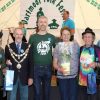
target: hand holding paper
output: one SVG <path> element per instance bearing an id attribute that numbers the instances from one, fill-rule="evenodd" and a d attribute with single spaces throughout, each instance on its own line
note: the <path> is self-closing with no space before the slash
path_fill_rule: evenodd
<path id="1" fill-rule="evenodd" d="M 9 60 L 7 60 L 6 63 L 8 65 L 12 65 L 11 61 Z"/>
<path id="2" fill-rule="evenodd" d="M 69 62 L 67 63 L 62 63 L 61 65 L 64 71 L 63 70 L 63 75 L 69 75 L 70 73 L 70 63 Z"/>

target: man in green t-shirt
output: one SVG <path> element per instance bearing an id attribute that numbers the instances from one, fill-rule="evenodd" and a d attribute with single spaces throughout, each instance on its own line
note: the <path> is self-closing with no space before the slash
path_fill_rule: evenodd
<path id="1" fill-rule="evenodd" d="M 43 94 L 43 100 L 49 100 L 50 97 L 49 96 L 50 89 L 51 77 L 52 60 L 52 47 L 55 47 L 55 43 L 56 39 L 55 38 L 52 34 L 47 33 L 48 20 L 47 19 L 45 16 L 41 16 L 40 18 L 39 16 L 38 23 L 38 29 L 39 29 L 38 33 L 34 34 L 30 37 L 29 42 L 32 46 L 33 48 L 33 52 L 34 66 L 34 91 L 35 95 L 34 93 L 35 100 L 40 100 L 41 94 L 40 89 L 41 91 L 41 86 L 43 86 L 43 90 L 44 94 L 43 92 L 44 96 Z"/>

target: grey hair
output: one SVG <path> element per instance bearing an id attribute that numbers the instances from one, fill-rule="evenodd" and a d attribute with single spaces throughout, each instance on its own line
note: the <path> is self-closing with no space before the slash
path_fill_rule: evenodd
<path id="1" fill-rule="evenodd" d="M 16 34 L 16 31 L 19 30 L 23 30 L 20 28 L 15 28 L 14 30 L 14 34 Z M 23 32 L 22 31 L 22 33 L 23 33 Z"/>
<path id="2" fill-rule="evenodd" d="M 43 18 L 47 19 L 47 20 L 49 19 L 45 16 L 40 16 L 38 19 L 38 21 Z"/>

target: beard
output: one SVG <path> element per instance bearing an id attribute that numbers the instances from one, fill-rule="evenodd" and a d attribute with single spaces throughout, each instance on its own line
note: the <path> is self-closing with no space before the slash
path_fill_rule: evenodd
<path id="1" fill-rule="evenodd" d="M 46 26 L 45 25 L 41 25 L 39 29 L 39 30 L 44 31 L 46 31 Z"/>

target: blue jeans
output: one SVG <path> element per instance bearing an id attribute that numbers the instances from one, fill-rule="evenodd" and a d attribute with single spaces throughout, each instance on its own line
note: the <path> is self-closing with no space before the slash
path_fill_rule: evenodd
<path id="1" fill-rule="evenodd" d="M 77 100 L 77 91 L 78 93 L 77 89 L 78 91 L 77 79 L 75 78 L 70 78 L 68 79 L 58 79 L 59 84 L 59 88 L 61 97 L 61 100 Z"/>
<path id="2" fill-rule="evenodd" d="M 16 100 L 17 90 L 19 85 L 20 96 L 20 100 L 28 100 L 28 85 L 23 86 L 20 81 L 19 78 L 16 83 L 13 87 L 13 90 L 12 91 L 7 93 L 7 100 Z"/>
<path id="3" fill-rule="evenodd" d="M 42 95 L 43 99 L 44 100 L 49 100 L 50 96 L 48 95 L 50 95 L 50 91 L 51 79 L 51 65 L 42 65 L 44 66 L 40 65 L 35 65 L 34 68 L 34 80 L 33 78 L 34 82 L 34 100 L 42 100 L 40 99 L 41 97 L 41 90 L 42 88 L 42 92 L 43 96 Z"/>

